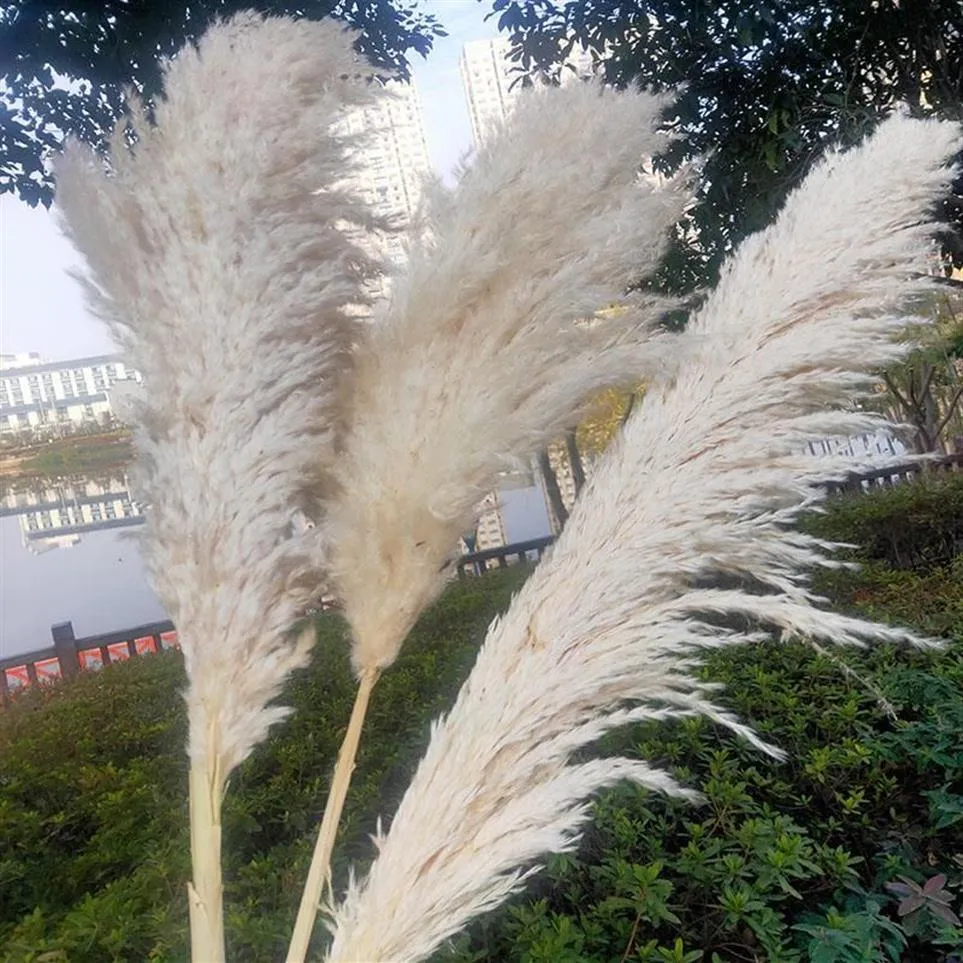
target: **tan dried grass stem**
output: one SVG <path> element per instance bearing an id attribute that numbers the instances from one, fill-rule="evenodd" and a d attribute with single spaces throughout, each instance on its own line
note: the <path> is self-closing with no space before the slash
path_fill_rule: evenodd
<path id="1" fill-rule="evenodd" d="M 193 868 L 193 880 L 187 883 L 190 921 L 192 960 L 198 963 L 222 963 L 225 959 L 225 947 L 223 917 L 223 886 L 221 872 L 221 811 L 222 793 L 216 773 L 210 773 L 204 765 L 194 761 L 191 765 L 189 777 L 191 845 Z"/>
<path id="2" fill-rule="evenodd" d="M 339 752 L 321 824 L 285 963 L 303 963 L 306 958 L 324 886 L 330 875 L 330 862 L 344 804 L 354 768 L 362 730 L 371 694 L 380 674 L 378 669 L 370 669 L 361 674 L 348 727 Z"/>

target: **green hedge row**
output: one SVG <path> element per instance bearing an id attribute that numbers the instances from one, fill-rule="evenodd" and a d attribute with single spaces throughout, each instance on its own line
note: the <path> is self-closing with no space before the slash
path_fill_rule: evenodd
<path id="1" fill-rule="evenodd" d="M 928 480 L 875 491 L 868 497 L 858 495 L 833 498 L 830 502 L 831 509 L 826 515 L 812 519 L 809 526 L 814 532 L 833 540 L 857 543 L 861 557 L 902 569 L 926 570 L 951 564 L 963 551 L 963 480 L 960 476 L 933 474 Z"/>
<path id="2" fill-rule="evenodd" d="M 637 754 L 664 766 L 707 795 L 707 804 L 695 809 L 623 786 L 603 795 L 579 852 L 555 859 L 514 904 L 484 919 L 438 956 L 438 961 L 843 961 L 901 960 L 950 963 L 963 957 L 963 930 L 955 923 L 963 877 L 963 575 L 951 556 L 902 570 L 880 559 L 876 539 L 910 508 L 926 530 L 956 530 L 963 480 L 950 480 L 937 492 L 925 485 L 837 503 L 813 526 L 859 544 L 870 564 L 861 574 L 835 573 L 821 587 L 842 608 L 914 625 L 950 640 L 942 654 L 879 648 L 867 653 L 819 653 L 804 645 L 768 644 L 710 655 L 705 675 L 727 684 L 726 703 L 789 753 L 789 762 L 776 765 L 703 721 L 633 728 L 608 739 L 599 751 Z M 184 883 L 189 874 L 181 662 L 177 653 L 126 662 L 48 691 L 26 693 L 0 720 L 0 959 L 10 963 L 186 961 L 188 940 Z M 282 960 L 328 779 L 353 696 L 342 622 L 326 615 L 312 665 L 293 682 L 287 699 L 297 713 L 235 774 L 224 811 L 229 954 L 236 962 Z M 428 722 L 451 703 L 491 616 L 506 606 L 525 573 L 518 569 L 455 585 L 419 623 L 399 663 L 381 681 L 372 706 L 335 863 L 335 880 L 372 857 L 368 836 L 379 814 L 391 814 L 426 743 Z"/>

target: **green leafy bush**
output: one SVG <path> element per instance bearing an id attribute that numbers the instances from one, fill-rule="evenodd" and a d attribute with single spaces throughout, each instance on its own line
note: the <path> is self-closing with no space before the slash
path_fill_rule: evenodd
<path id="1" fill-rule="evenodd" d="M 709 654 L 705 677 L 724 683 L 729 706 L 789 756 L 775 764 L 703 720 L 633 727 L 606 739 L 599 751 L 636 754 L 664 767 L 705 794 L 705 805 L 694 808 L 622 785 L 598 798 L 593 823 L 577 853 L 555 857 L 513 904 L 485 918 L 437 957 L 439 961 L 725 961 L 911 961 L 949 963 L 963 959 L 963 933 L 958 924 L 963 866 L 963 574 L 953 563 L 897 568 L 878 559 L 859 573 L 828 572 L 819 587 L 840 608 L 907 623 L 950 640 L 945 652 L 912 652 L 884 646 L 865 653 L 818 652 L 804 644 L 771 644 Z M 123 664 L 46 691 L 30 691 L 0 718 L 0 959 L 9 963 L 187 961 L 185 880 L 189 877 L 181 662 L 176 652 Z M 353 697 L 342 621 L 326 615 L 312 665 L 293 682 L 286 699 L 297 711 L 235 775 L 224 813 L 229 953 L 238 962 L 282 960 L 331 770 Z M 382 679 L 373 702 L 334 867 L 336 881 L 373 856 L 368 837 L 378 817 L 393 812 L 427 740 L 428 722 L 451 703 L 492 614 L 504 608 L 526 572 L 517 568 L 458 584 L 420 621 L 398 664 Z M 875 552 L 872 531 L 884 529 L 883 510 L 840 500 L 813 525 L 851 542 L 866 535 L 865 557 Z M 936 510 L 928 487 L 906 489 Z M 893 492 L 866 497 L 893 506 Z"/>
<path id="2" fill-rule="evenodd" d="M 618 960 L 795 961 L 919 960 L 933 963 L 963 949 L 963 931 L 923 904 L 913 929 L 898 917 L 898 895 L 887 887 L 906 879 L 921 885 L 943 873 L 949 881 L 950 905 L 958 913 L 963 849 L 963 645 L 958 641 L 947 655 L 911 654 L 881 648 L 864 659 L 845 657 L 894 706 L 899 721 L 890 721 L 872 691 L 841 673 L 838 664 L 801 644 L 767 646 L 711 656 L 706 675 L 727 684 L 729 705 L 789 753 L 786 763 L 771 763 L 703 720 L 636 728 L 606 746 L 653 760 L 703 792 L 707 802 L 698 809 L 623 786 L 598 801 L 594 825 L 576 854 L 553 859 L 533 890 L 508 911 L 481 923 L 442 959 L 466 961 Z"/>
<path id="3" fill-rule="evenodd" d="M 882 562 L 892 567 L 925 570 L 952 563 L 955 557 L 963 553 L 963 475 L 932 473 L 915 482 L 875 491 L 868 497 L 859 494 L 834 497 L 829 503 L 831 509 L 827 514 L 811 519 L 808 527 L 817 534 L 839 541 L 857 543 L 859 558 Z"/>
<path id="4" fill-rule="evenodd" d="M 180 654 L 171 652 L 116 665 L 49 689 L 26 691 L 11 711 L 0 714 L 0 958 L 7 963 L 187 961 L 188 938 L 185 884 L 190 872 L 186 795 L 185 716 L 180 694 L 185 682 Z M 241 962 L 283 959 L 335 757 L 354 697 L 343 622 L 337 616 L 322 616 L 313 663 L 290 686 L 285 701 L 297 710 L 233 777 L 224 812 L 229 958 Z M 396 666 L 382 679 L 370 714 L 333 869 L 344 879 L 348 863 L 367 860 L 377 817 L 394 809 L 426 744 L 430 720 L 446 708 L 469 670 L 487 622 L 507 604 L 526 572 L 512 569 L 455 586 L 419 623 Z"/>
<path id="5" fill-rule="evenodd" d="M 788 755 L 784 763 L 772 763 L 705 720 L 641 726 L 608 739 L 602 748 L 651 760 L 703 792 L 707 802 L 697 809 L 629 787 L 616 788 L 597 801 L 594 823 L 576 854 L 553 858 L 534 885 L 508 909 L 480 922 L 437 959 L 447 961 L 730 961 L 841 963 L 882 960 L 932 962 L 963 960 L 960 889 L 963 884 L 963 572 L 947 547 L 960 529 L 963 479 L 937 485 L 916 485 L 833 502 L 826 514 L 809 520 L 806 526 L 826 537 L 858 543 L 854 557 L 873 560 L 859 572 L 839 571 L 822 574 L 818 587 L 838 608 L 905 624 L 948 640 L 944 652 L 912 652 L 885 645 L 866 653 L 822 652 L 802 643 L 775 643 L 708 654 L 704 675 L 727 686 L 723 701 Z"/>

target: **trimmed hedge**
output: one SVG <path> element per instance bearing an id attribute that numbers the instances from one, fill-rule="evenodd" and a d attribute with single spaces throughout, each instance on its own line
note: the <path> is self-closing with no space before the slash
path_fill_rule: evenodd
<path id="1" fill-rule="evenodd" d="M 940 917 L 960 912 L 959 886 L 963 878 L 963 579 L 958 565 L 917 563 L 906 571 L 877 560 L 860 574 L 832 573 L 821 586 L 841 608 L 908 623 L 951 640 L 944 653 L 917 653 L 881 647 L 869 653 L 820 654 L 803 645 L 767 645 L 710 654 L 705 675 L 727 684 L 726 703 L 789 753 L 786 764 L 772 763 L 704 721 L 632 728 L 607 739 L 600 751 L 635 753 L 667 767 L 709 798 L 696 809 L 622 786 L 599 798 L 595 820 L 577 854 L 554 858 L 527 891 L 437 956 L 439 961 L 811 961 L 902 960 L 951 963 L 963 952 L 963 931 Z M 187 961 L 185 880 L 189 877 L 182 664 L 176 652 L 117 665 L 50 690 L 27 692 L 0 720 L 0 959 L 9 963 Z M 313 664 L 291 684 L 287 700 L 297 710 L 233 777 L 224 814 L 229 956 L 236 962 L 282 960 L 327 783 L 353 697 L 342 621 L 324 615 Z M 515 569 L 456 584 L 419 623 L 398 663 L 378 684 L 336 854 L 335 879 L 372 857 L 368 836 L 379 814 L 391 814 L 426 743 L 429 720 L 451 703 L 491 616 L 505 607 L 526 570 Z M 836 538 L 867 536 L 863 554 L 874 555 L 878 530 L 903 512 L 908 496 L 898 490 L 836 504 L 815 526 L 836 526 Z M 952 495 L 933 499 L 924 487 L 906 486 L 924 530 L 955 527 L 959 517 L 941 514 L 963 490 L 955 481 Z M 929 882 L 929 890 L 918 898 L 910 888 Z"/>
<path id="2" fill-rule="evenodd" d="M 917 481 L 875 491 L 870 495 L 848 495 L 834 498 L 829 502 L 830 512 L 812 519 L 808 525 L 814 533 L 833 540 L 857 543 L 861 559 L 886 563 L 892 567 L 924 571 L 951 564 L 963 551 L 963 477 L 959 475 L 932 474 Z"/>

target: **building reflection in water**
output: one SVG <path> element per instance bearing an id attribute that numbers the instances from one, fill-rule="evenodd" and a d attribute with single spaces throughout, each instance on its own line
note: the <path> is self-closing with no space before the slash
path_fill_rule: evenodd
<path id="1" fill-rule="evenodd" d="M 132 498 L 126 473 L 116 473 L 100 478 L 74 477 L 57 481 L 45 480 L 24 484 L 13 490 L 5 492 L 0 500 L 0 517 L 14 517 L 18 519 L 22 545 L 34 554 L 40 554 L 55 548 L 65 548 L 75 545 L 85 533 L 142 524 L 144 520 L 143 507 Z"/>

